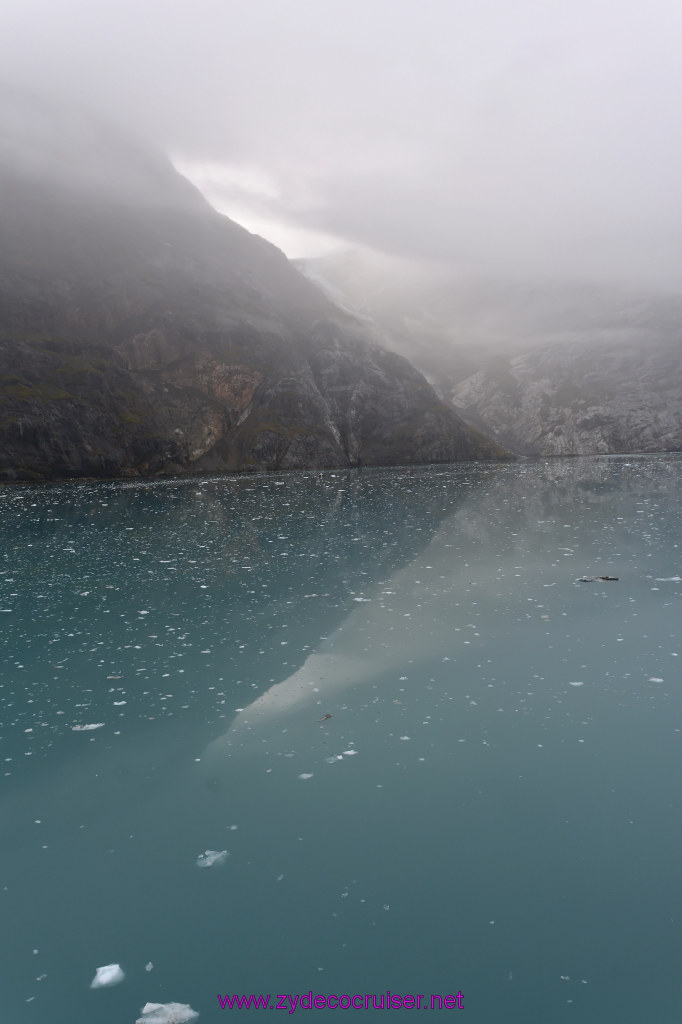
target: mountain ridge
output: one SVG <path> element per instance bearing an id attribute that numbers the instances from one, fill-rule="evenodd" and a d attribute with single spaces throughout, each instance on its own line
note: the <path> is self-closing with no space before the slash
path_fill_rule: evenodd
<path id="1" fill-rule="evenodd" d="M 9 479 L 166 474 L 398 464 L 506 457 L 502 448 L 465 424 L 408 361 L 374 343 L 358 320 L 341 310 L 299 274 L 277 248 L 218 213 L 168 163 L 83 117 L 67 118 L 64 132 L 50 132 L 40 157 L 46 119 L 42 106 L 27 143 L 26 117 L 32 102 L 22 98 L 18 112 L 0 114 L 0 233 L 0 476 Z"/>

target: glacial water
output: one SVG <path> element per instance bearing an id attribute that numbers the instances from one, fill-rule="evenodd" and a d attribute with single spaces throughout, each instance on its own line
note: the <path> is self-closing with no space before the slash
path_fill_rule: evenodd
<path id="1" fill-rule="evenodd" d="M 147 1002 L 187 1004 L 204 1024 L 232 1019 L 271 1020 L 271 1010 L 221 1008 L 219 995 L 324 995 L 421 997 L 422 1014 L 476 1023 L 679 1024 L 682 1001 L 682 822 L 680 794 L 682 755 L 682 516 L 680 456 L 603 458 L 182 480 L 4 487 L 0 492 L 0 1018 L 3 1024 L 134 1024 Z M 349 1011 L 298 1007 L 287 1019 L 365 1016 L 357 1003 Z M 460 994 L 456 1009 L 431 1010 L 431 997 Z M 420 1015 L 409 1006 L 381 1010 L 386 1022 Z M 117 983 L 91 988 L 97 969 L 119 964 L 100 976 Z M 575 582 L 582 576 L 618 576 L 618 581 Z"/>

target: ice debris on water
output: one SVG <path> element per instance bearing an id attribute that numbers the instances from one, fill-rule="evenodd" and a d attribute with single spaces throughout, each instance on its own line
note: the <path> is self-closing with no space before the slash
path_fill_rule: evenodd
<path id="1" fill-rule="evenodd" d="M 175 1002 L 163 1004 L 147 1002 L 141 1010 L 141 1015 L 134 1024 L 182 1024 L 197 1019 L 199 1014 L 188 1005 Z"/>
<path id="2" fill-rule="evenodd" d="M 217 865 L 222 865 L 226 860 L 228 856 L 228 851 L 215 851 L 207 850 L 196 859 L 196 866 L 203 868 L 208 868 Z"/>
<path id="3" fill-rule="evenodd" d="M 314 773 L 302 773 L 298 775 L 298 778 L 302 780 L 306 780 L 312 778 Z"/>
<path id="4" fill-rule="evenodd" d="M 91 988 L 96 988 L 105 987 L 120 983 L 124 980 L 125 975 L 119 964 L 111 964 L 96 968 L 96 974 L 91 983 Z"/>
<path id="5" fill-rule="evenodd" d="M 583 686 L 585 682 L 581 681 L 569 681 L 569 685 L 576 687 Z"/>
<path id="6" fill-rule="evenodd" d="M 149 972 L 153 970 L 154 969 L 154 965 L 150 960 L 145 966 L 145 971 Z"/>
<path id="7" fill-rule="evenodd" d="M 103 727 L 105 723 L 89 723 L 91 724 L 76 725 L 72 726 L 72 731 L 89 731 L 97 729 Z"/>

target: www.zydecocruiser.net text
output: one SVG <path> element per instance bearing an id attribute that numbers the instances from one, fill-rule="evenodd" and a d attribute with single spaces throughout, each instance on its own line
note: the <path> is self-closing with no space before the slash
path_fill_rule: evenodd
<path id="1" fill-rule="evenodd" d="M 379 994 L 313 994 L 312 990 L 305 994 L 247 995 L 217 995 L 221 1009 L 245 1009 L 268 1008 L 286 1010 L 291 1015 L 298 1009 L 444 1009 L 463 1009 L 463 996 L 461 990 L 454 994 L 435 994 L 427 995 L 420 993 L 402 995 L 388 990 Z"/>

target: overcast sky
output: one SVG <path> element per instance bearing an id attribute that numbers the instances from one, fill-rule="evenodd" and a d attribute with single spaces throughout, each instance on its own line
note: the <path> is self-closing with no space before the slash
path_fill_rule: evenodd
<path id="1" fill-rule="evenodd" d="M 440 261 L 466 272 L 632 280 L 682 289 L 682 3 L 674 0 L 212 0 L 3 0 L 0 28 L 0 74 L 6 81 L 77 97 L 133 125 L 162 145 L 220 209 L 283 247 L 290 256 L 314 254 L 332 243 L 346 247 L 361 243 L 400 256 Z"/>

